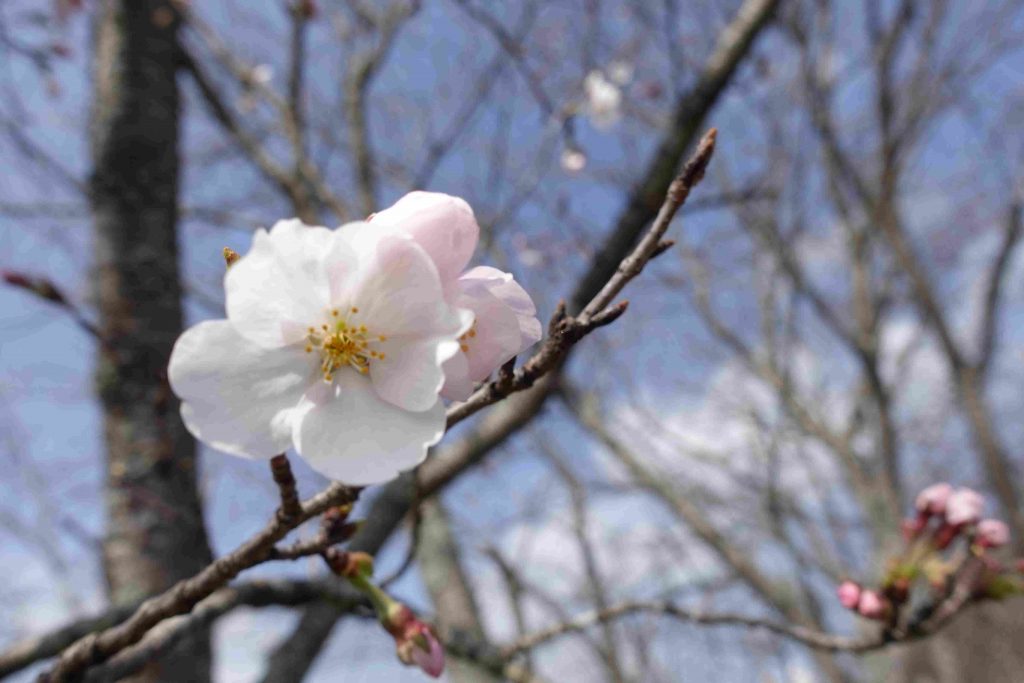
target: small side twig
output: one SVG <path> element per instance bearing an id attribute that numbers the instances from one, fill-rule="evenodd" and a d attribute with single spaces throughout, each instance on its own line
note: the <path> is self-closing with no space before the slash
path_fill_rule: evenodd
<path id="1" fill-rule="evenodd" d="M 270 462 L 272 476 L 279 489 L 281 505 L 277 512 L 279 519 L 283 522 L 288 522 L 302 515 L 302 507 L 298 495 L 296 482 L 287 456 L 282 453 L 272 458 Z"/>

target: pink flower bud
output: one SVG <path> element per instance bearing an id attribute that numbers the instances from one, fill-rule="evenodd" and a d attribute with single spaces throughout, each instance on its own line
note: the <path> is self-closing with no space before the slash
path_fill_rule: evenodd
<path id="1" fill-rule="evenodd" d="M 432 677 L 439 677 L 444 669 L 444 653 L 443 648 L 431 628 L 412 616 L 405 624 L 401 633 L 396 636 L 396 649 L 399 659 L 407 665 L 416 666 Z"/>
<path id="2" fill-rule="evenodd" d="M 872 590 L 863 590 L 857 605 L 857 610 L 863 617 L 878 620 L 882 619 L 888 614 L 889 606 L 886 600 L 878 593 Z"/>
<path id="3" fill-rule="evenodd" d="M 1007 544 L 1009 540 L 1009 530 L 1007 525 L 1001 521 L 993 519 L 986 519 L 979 522 L 977 528 L 976 542 L 982 547 L 993 548 L 1000 547 Z"/>
<path id="4" fill-rule="evenodd" d="M 954 526 L 958 526 L 976 523 L 980 518 L 984 503 L 983 497 L 977 492 L 968 488 L 960 488 L 950 495 L 946 503 L 945 515 L 947 523 Z"/>
<path id="5" fill-rule="evenodd" d="M 850 581 L 844 581 L 837 587 L 837 594 L 840 602 L 846 609 L 857 609 L 860 599 L 862 590 L 860 586 L 854 582 Z"/>
<path id="6" fill-rule="evenodd" d="M 949 483 L 941 482 L 930 486 L 921 491 L 917 497 L 915 502 L 915 506 L 918 511 L 927 515 L 942 515 L 945 511 L 950 497 L 953 493 L 953 488 Z"/>
<path id="7" fill-rule="evenodd" d="M 435 678 L 439 677 L 443 673 L 445 661 L 443 649 L 439 642 L 430 629 L 426 629 L 424 633 L 427 641 L 427 649 L 423 649 L 419 647 L 414 648 L 412 652 L 412 659 L 413 663 L 430 676 Z"/>

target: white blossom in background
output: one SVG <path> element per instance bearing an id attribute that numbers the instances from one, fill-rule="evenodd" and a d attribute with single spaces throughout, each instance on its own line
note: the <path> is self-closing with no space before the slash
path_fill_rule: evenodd
<path id="1" fill-rule="evenodd" d="M 181 414 L 188 429 L 196 438 L 222 451 L 249 458 L 269 458 L 292 447 L 315 471 L 355 486 L 384 482 L 424 460 L 427 448 L 442 437 L 445 427 L 445 410 L 438 393 L 444 383 L 442 364 L 462 351 L 455 338 L 471 329 L 472 317 L 448 304 L 433 256 L 414 239 L 359 222 L 334 231 L 289 220 L 256 233 L 250 251 L 230 267 L 225 277 L 227 319 L 203 322 L 187 330 L 175 344 L 169 366 L 170 385 L 182 400 Z"/>
<path id="2" fill-rule="evenodd" d="M 582 150 L 571 148 L 567 148 L 562 152 L 561 159 L 561 164 L 563 169 L 571 173 L 575 173 L 580 171 L 585 168 L 587 162 L 587 158 L 585 154 Z"/>
<path id="3" fill-rule="evenodd" d="M 479 236 L 479 229 L 472 210 L 464 200 L 441 193 L 414 192 L 404 196 L 391 207 L 370 217 L 370 224 L 386 231 L 407 235 L 419 243 L 435 262 L 448 303 L 473 315 L 473 325 L 458 338 L 460 353 L 450 356 L 443 365 L 446 380 L 441 396 L 453 400 L 465 400 L 472 392 L 474 383 L 484 380 L 501 365 L 539 340 L 543 334 L 532 299 L 510 274 L 491 267 L 477 267 L 462 273 L 470 260 Z"/>
<path id="4" fill-rule="evenodd" d="M 607 79 L 600 70 L 594 70 L 589 73 L 584 81 L 584 90 L 586 98 L 585 110 L 594 126 L 606 131 L 621 119 L 622 92 L 618 85 Z"/>
<path id="5" fill-rule="evenodd" d="M 264 85 L 270 82 L 273 78 L 274 70 L 270 64 L 262 63 L 252 68 L 250 76 L 253 82 L 257 84 Z"/>

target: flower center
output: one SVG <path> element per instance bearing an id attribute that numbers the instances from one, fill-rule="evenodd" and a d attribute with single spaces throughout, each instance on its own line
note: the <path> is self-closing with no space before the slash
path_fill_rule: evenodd
<path id="1" fill-rule="evenodd" d="M 461 349 L 463 353 L 468 353 L 470 347 L 469 342 L 471 339 L 475 338 L 477 334 L 476 329 L 476 321 L 474 320 L 473 324 L 467 332 L 458 337 Z"/>
<path id="2" fill-rule="evenodd" d="M 346 366 L 350 367 L 362 374 L 368 374 L 371 362 L 385 360 L 385 352 L 370 348 L 375 344 L 387 341 L 386 335 L 374 335 L 365 325 L 355 324 L 350 317 L 359 313 L 358 307 L 351 307 L 342 317 L 340 309 L 332 309 L 330 313 L 332 320 L 331 324 L 322 324 L 319 329 L 312 327 L 308 328 L 306 352 L 311 353 L 319 349 L 321 361 L 320 370 L 326 382 L 333 382 L 335 370 Z"/>

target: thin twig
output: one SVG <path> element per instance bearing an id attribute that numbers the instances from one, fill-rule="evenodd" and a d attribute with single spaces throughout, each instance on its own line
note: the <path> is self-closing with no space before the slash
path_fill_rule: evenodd
<path id="1" fill-rule="evenodd" d="M 303 504 L 301 514 L 287 521 L 277 516 L 262 530 L 229 554 L 217 560 L 192 578 L 181 581 L 167 591 L 144 602 L 133 615 L 122 624 L 85 636 L 64 651 L 52 669 L 40 677 L 43 682 L 56 683 L 73 679 L 90 666 L 103 662 L 142 639 L 153 626 L 170 617 L 188 612 L 201 600 L 223 586 L 242 571 L 270 559 L 275 544 L 303 522 L 320 514 L 330 507 L 353 501 L 358 496 L 358 490 L 335 483 Z"/>
<path id="2" fill-rule="evenodd" d="M 272 458 L 270 462 L 272 475 L 280 494 L 281 505 L 277 513 L 282 522 L 286 523 L 302 515 L 302 505 L 299 499 L 296 483 L 287 455 L 283 453 Z"/>
<path id="3" fill-rule="evenodd" d="M 620 263 L 613 275 L 577 316 L 568 316 L 564 301 L 556 311 L 548 327 L 548 337 L 537 352 L 514 373 L 511 379 L 505 374 L 481 387 L 465 402 L 448 409 L 448 427 L 515 392 L 530 388 L 536 380 L 556 367 L 565 357 L 571 347 L 585 336 L 597 328 L 611 323 L 626 311 L 628 301 L 611 306 L 612 301 L 632 279 L 639 275 L 650 260 L 665 250 L 662 239 L 676 213 L 702 178 L 714 152 L 717 130 L 711 129 L 703 137 L 680 175 L 671 183 L 667 194 L 654 222 L 635 247 Z"/>

